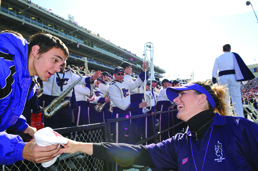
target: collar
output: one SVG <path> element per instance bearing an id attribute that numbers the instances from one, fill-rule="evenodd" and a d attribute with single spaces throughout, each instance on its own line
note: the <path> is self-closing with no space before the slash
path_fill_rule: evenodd
<path id="1" fill-rule="evenodd" d="M 113 81 L 121 83 L 125 81 L 123 80 L 124 81 L 115 80 Z"/>
<path id="2" fill-rule="evenodd" d="M 214 115 L 213 118 L 213 120 L 207 129 L 203 131 L 207 132 L 205 131 L 213 126 L 222 126 L 226 124 L 226 117 L 224 116 L 222 116 L 217 113 L 214 114 L 212 110 L 207 110 L 202 112 L 201 112 L 198 114 L 189 119 L 186 123 L 188 124 L 186 131 L 187 136 L 193 136 L 193 133 L 192 135 L 191 131 L 193 128 L 196 132 L 197 129 L 195 128 L 199 128 L 203 125 L 202 123 L 206 121 L 210 121 L 208 120 L 211 119 L 211 116 Z M 197 125 L 192 125 L 193 120 L 194 121 L 197 121 Z M 206 115 L 207 113 L 207 117 Z M 199 119 L 201 120 L 198 120 Z"/>

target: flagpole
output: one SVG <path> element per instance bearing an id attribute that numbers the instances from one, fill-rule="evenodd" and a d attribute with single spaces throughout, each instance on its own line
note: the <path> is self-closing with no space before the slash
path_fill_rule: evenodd
<path id="1" fill-rule="evenodd" d="M 258 23 L 258 19 L 255 11 L 253 7 L 251 2 L 250 1 L 246 1 L 246 5 L 249 6 L 250 4 L 252 8 L 255 16 L 257 20 L 257 24 Z"/>

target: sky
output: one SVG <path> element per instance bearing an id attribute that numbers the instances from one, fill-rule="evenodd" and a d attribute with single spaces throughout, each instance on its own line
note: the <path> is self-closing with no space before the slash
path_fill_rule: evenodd
<path id="1" fill-rule="evenodd" d="M 251 5 L 247 6 L 245 0 L 176 0 L 111 0 L 36 0 L 32 0 L 32 2 L 42 7 L 53 9 L 54 13 L 64 18 L 68 19 L 68 13 L 72 15 L 79 25 L 86 28 L 117 45 L 130 51 L 140 57 L 144 49 L 145 42 L 152 42 L 154 46 L 154 65 L 158 66 L 166 71 L 163 77 L 171 80 L 179 78 L 184 79 L 190 78 L 190 74 L 194 72 L 194 81 L 204 81 L 211 78 L 213 65 L 216 57 L 223 53 L 221 48 L 225 44 L 230 44 L 233 52 L 238 53 L 247 65 L 258 63 L 258 22 L 252 9 Z M 258 15 L 258 0 L 251 0 L 252 4 Z"/>

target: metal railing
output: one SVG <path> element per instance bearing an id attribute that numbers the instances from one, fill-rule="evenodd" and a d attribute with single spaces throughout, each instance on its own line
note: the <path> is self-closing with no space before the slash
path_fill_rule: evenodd
<path id="1" fill-rule="evenodd" d="M 47 168 L 42 167 L 41 164 L 39 164 L 25 160 L 23 161 L 19 161 L 12 165 L 5 165 L 1 166 L 0 171 L 60 171 L 75 170 L 82 171 L 80 170 L 87 171 L 105 171 L 114 170 L 115 166 L 115 163 L 108 163 L 83 153 L 76 153 L 74 154 L 62 154 L 58 157 L 56 162 L 51 166 Z M 144 144 L 150 140 L 157 139 L 158 136 L 171 130 L 182 124 L 181 122 L 160 132 L 154 132 L 154 124 L 153 115 L 149 114 L 141 114 L 143 115 L 138 115 L 127 118 L 108 119 L 107 122 L 93 124 L 76 126 L 67 128 L 59 128 L 54 130 L 60 134 L 70 139 L 82 142 L 100 143 L 101 142 L 112 142 L 112 138 L 111 125 L 113 123 L 122 121 L 130 119 L 130 120 L 143 118 L 150 117 L 152 118 L 153 128 L 153 135 L 144 139 L 144 138 L 139 142 L 135 144 Z M 166 113 L 176 111 L 174 110 L 169 110 L 171 111 L 155 112 L 156 115 L 161 115 Z M 143 167 L 138 170 L 145 170 L 149 167 Z M 28 139 L 27 137 L 23 139 Z"/>
<path id="2" fill-rule="evenodd" d="M 135 144 L 144 144 L 150 140 L 154 140 L 158 141 L 158 137 L 163 134 L 176 128 L 181 125 L 184 121 L 177 123 L 172 126 L 160 131 L 154 132 L 154 124 L 153 115 L 149 114 L 142 114 L 125 118 L 109 119 L 104 123 L 100 123 L 85 125 L 76 126 L 74 127 L 53 129 L 62 135 L 66 135 L 66 137 L 76 141 L 85 142 L 97 143 L 104 142 L 112 142 L 112 138 L 111 125 L 112 124 L 130 119 L 131 120 L 143 118 L 148 117 L 152 117 L 152 123 L 153 135 L 143 139 Z M 0 171 L 59 171 L 74 170 L 95 171 L 93 170 L 101 171 L 105 171 L 114 170 L 115 166 L 115 163 L 108 163 L 83 153 L 77 153 L 73 154 L 62 154 L 53 165 L 47 168 L 43 168 L 40 164 L 34 163 L 26 160 L 17 162 L 12 165 L 5 165 L 1 166 Z M 243 105 L 244 111 L 246 118 L 258 124 L 258 113 L 256 109 L 251 105 Z M 168 113 L 172 116 L 175 109 L 173 110 L 159 112 L 155 112 L 156 116 Z M 137 168 L 140 171 L 149 169 L 146 167 L 142 167 L 141 169 Z"/>
<path id="3" fill-rule="evenodd" d="M 253 105 L 243 105 L 244 114 L 246 118 L 256 123 L 257 125 L 258 123 L 258 112 L 254 107 Z"/>

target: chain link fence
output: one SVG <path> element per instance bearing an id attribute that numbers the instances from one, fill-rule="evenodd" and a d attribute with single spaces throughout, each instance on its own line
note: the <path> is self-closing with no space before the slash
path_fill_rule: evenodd
<path id="1" fill-rule="evenodd" d="M 82 153 L 76 153 L 74 154 L 62 154 L 59 156 L 54 164 L 47 168 L 42 167 L 41 164 L 39 164 L 25 160 L 23 161 L 19 161 L 12 165 L 6 165 L 0 166 L 0 171 L 107 171 L 111 171 L 115 170 L 115 163 L 109 163 L 98 159 L 86 154 Z M 97 143 L 104 142 L 113 142 L 113 135 L 110 127 L 112 123 L 123 121 L 127 118 L 118 118 L 116 119 L 110 119 L 104 123 L 100 123 L 85 125 L 76 126 L 67 128 L 63 128 L 53 129 L 57 132 L 67 138 L 81 142 Z M 135 144 L 145 144 L 147 141 L 156 139 L 158 143 L 158 138 L 160 135 L 172 130 L 183 123 L 179 123 L 159 132 L 153 132 L 152 136 L 145 138 L 142 137 L 141 141 Z M 151 117 L 153 123 L 153 116 L 149 114 L 141 114 L 143 115 L 132 116 L 128 118 L 132 120 L 140 118 Z M 156 116 L 171 112 L 176 110 L 168 110 L 170 111 L 155 112 Z M 148 170 L 148 166 L 140 169 L 132 169 L 135 171 L 143 170 Z M 21 136 L 24 140 L 29 138 L 27 137 L 23 137 Z"/>
<path id="2" fill-rule="evenodd" d="M 77 153 L 73 154 L 62 154 L 59 156 L 54 164 L 47 168 L 42 167 L 41 164 L 34 163 L 26 160 L 22 161 L 19 161 L 12 165 L 7 165 L 1 166 L 0 170 L 5 171 L 76 171 L 100 171 L 105 170 L 105 162 L 86 154 L 82 153 Z M 81 142 L 92 142 L 96 143 L 105 142 L 105 137 L 106 123 L 100 123 L 98 124 L 84 125 L 76 127 L 66 128 L 54 129 L 55 131 L 68 138 L 74 140 Z"/>

